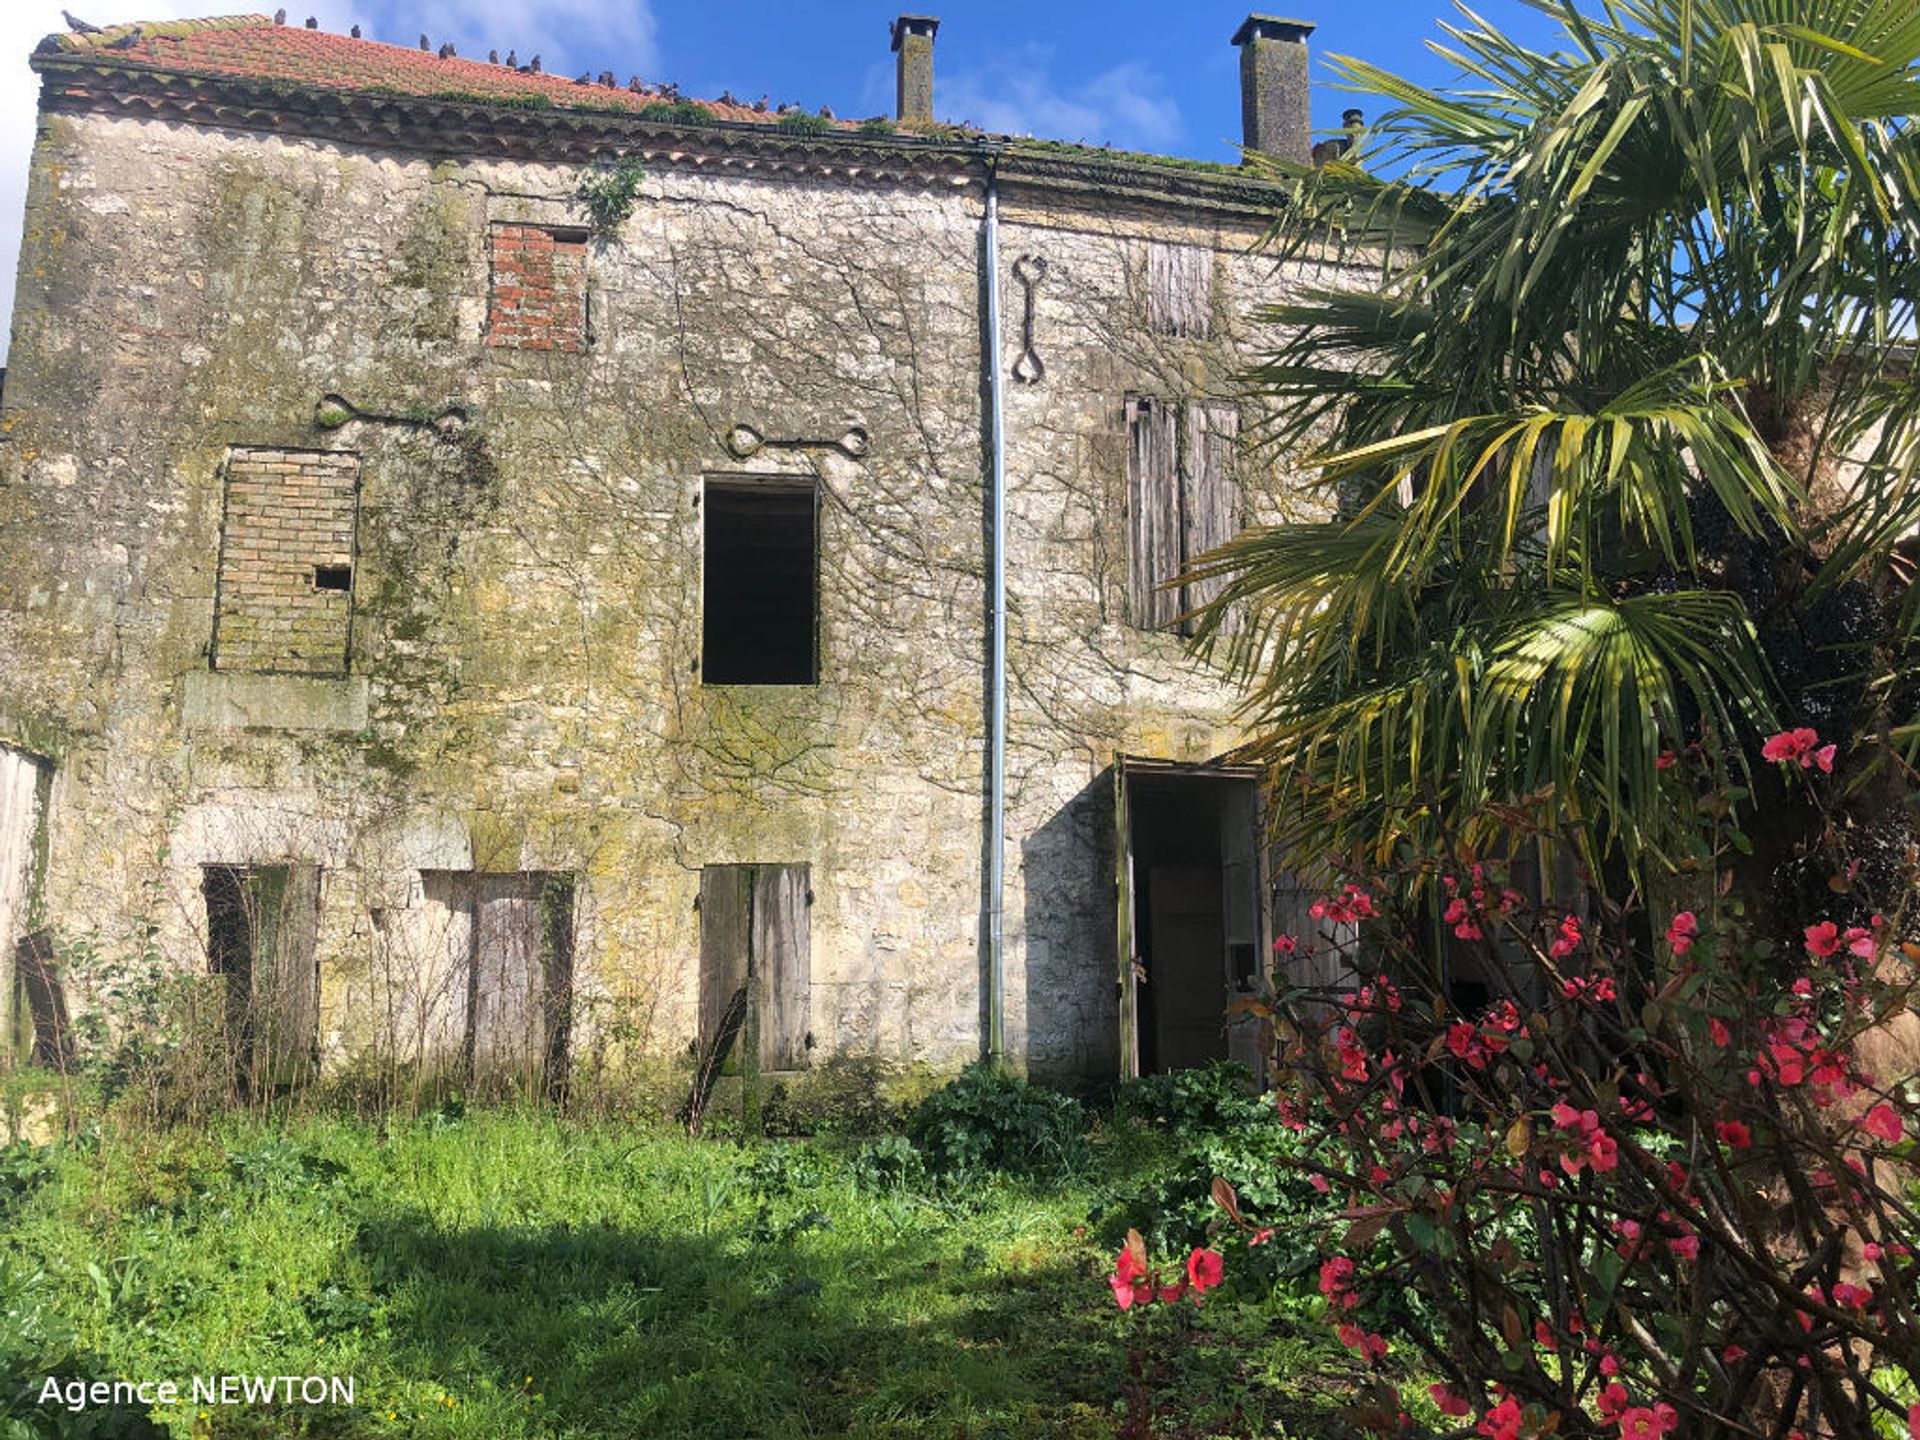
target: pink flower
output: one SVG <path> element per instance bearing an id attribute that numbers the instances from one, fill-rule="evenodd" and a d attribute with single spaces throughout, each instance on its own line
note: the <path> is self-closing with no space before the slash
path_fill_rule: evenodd
<path id="1" fill-rule="evenodd" d="M 1831 774 L 1837 748 L 1835 744 L 1830 743 L 1821 747 L 1812 754 L 1814 762 L 1822 772 Z"/>
<path id="2" fill-rule="evenodd" d="M 1723 1362 L 1730 1365 L 1735 1364 L 1746 1356 L 1748 1352 L 1745 1348 L 1736 1343 L 1728 1343 L 1724 1348 L 1722 1354 Z"/>
<path id="3" fill-rule="evenodd" d="M 1676 914 L 1669 926 L 1665 937 L 1676 955 L 1685 953 L 1691 946 L 1698 931 L 1698 922 L 1693 912 L 1683 911 Z"/>
<path id="4" fill-rule="evenodd" d="M 1819 958 L 1831 957 L 1839 948 L 1840 936 L 1838 928 L 1832 921 L 1824 921 L 1805 928 L 1805 946 L 1811 954 Z"/>
<path id="5" fill-rule="evenodd" d="M 1604 1134 L 1595 1134 L 1591 1139 L 1589 1149 L 1590 1162 L 1597 1173 L 1611 1171 L 1617 1167 L 1618 1159 L 1617 1141 Z"/>
<path id="6" fill-rule="evenodd" d="M 1309 1184 L 1319 1193 L 1324 1194 L 1329 1193 L 1331 1186 L 1327 1178 L 1323 1175 L 1316 1173 L 1308 1177 Z"/>
<path id="7" fill-rule="evenodd" d="M 1628 1407 L 1628 1393 L 1623 1385 L 1616 1381 L 1608 1384 L 1601 1389 L 1596 1398 L 1602 1418 L 1608 1421 L 1617 1421 Z"/>
<path id="8" fill-rule="evenodd" d="M 1517 1399 L 1509 1395 L 1487 1412 L 1480 1422 L 1477 1433 L 1488 1440 L 1518 1440 L 1523 1420 L 1521 1407 Z"/>
<path id="9" fill-rule="evenodd" d="M 1155 1299 L 1155 1288 L 1144 1265 L 1137 1262 L 1130 1248 L 1121 1250 L 1117 1258 L 1115 1272 L 1108 1280 L 1119 1308 L 1125 1312 L 1136 1302 L 1149 1304 Z"/>
<path id="10" fill-rule="evenodd" d="M 1653 1407 L 1631 1407 L 1620 1416 L 1620 1440 L 1659 1440 L 1677 1425 L 1677 1413 L 1671 1405 L 1660 1403 Z"/>
<path id="11" fill-rule="evenodd" d="M 1699 1237 L 1695 1234 L 1686 1234 L 1669 1240 L 1669 1249 L 1676 1259 L 1693 1261 L 1698 1259 L 1700 1248 Z"/>
<path id="12" fill-rule="evenodd" d="M 1581 1111 L 1564 1102 L 1554 1104 L 1550 1113 L 1556 1125 L 1561 1128 L 1578 1131 L 1583 1134 L 1588 1133 L 1598 1126 L 1597 1112 L 1591 1111 Z"/>
<path id="13" fill-rule="evenodd" d="M 1731 1036 L 1728 1028 L 1723 1021 L 1716 1017 L 1710 1017 L 1708 1021 L 1708 1035 L 1712 1044 L 1719 1047 L 1726 1047 L 1730 1042 Z"/>
<path id="14" fill-rule="evenodd" d="M 1328 919 L 1340 924 L 1353 924 L 1362 919 L 1372 918 L 1378 913 L 1370 895 L 1355 885 L 1346 884 L 1340 897 L 1317 900 L 1309 907 L 1309 915 L 1315 919 Z"/>
<path id="15" fill-rule="evenodd" d="M 1257 1229 L 1248 1242 L 1249 1248 L 1265 1243 L 1272 1238 L 1275 1232 L 1271 1227 Z"/>
<path id="16" fill-rule="evenodd" d="M 1812 756 L 1820 741 L 1816 731 L 1804 727 L 1778 733 L 1763 743 L 1762 755 L 1765 760 L 1783 763 L 1797 761 L 1805 768 L 1813 763 Z"/>
<path id="17" fill-rule="evenodd" d="M 1343 1346 L 1358 1352 L 1371 1364 L 1376 1364 L 1383 1360 L 1389 1348 L 1384 1338 L 1380 1334 L 1364 1332 L 1359 1326 L 1349 1323 L 1343 1323 L 1337 1327 L 1336 1333 Z"/>
<path id="18" fill-rule="evenodd" d="M 1739 1121 L 1717 1121 L 1714 1126 L 1717 1139 L 1735 1149 L 1749 1148 L 1751 1144 L 1751 1133 L 1748 1126 Z"/>
<path id="19" fill-rule="evenodd" d="M 1193 1249 L 1188 1258 L 1186 1268 L 1188 1279 L 1197 1297 L 1209 1289 L 1219 1285 L 1223 1282 L 1224 1268 L 1223 1257 L 1209 1248 L 1200 1247 Z"/>
<path id="20" fill-rule="evenodd" d="M 1550 954 L 1555 958 L 1564 958 L 1578 949 L 1582 939 L 1582 934 L 1577 917 L 1567 914 L 1560 924 L 1557 937 L 1549 946 Z"/>
<path id="21" fill-rule="evenodd" d="M 1536 1320 L 1534 1328 L 1534 1336 L 1537 1346 L 1549 1352 L 1558 1352 L 1557 1339 L 1544 1320 Z"/>
<path id="22" fill-rule="evenodd" d="M 1294 936 L 1287 934 L 1280 934 L 1275 939 L 1272 946 L 1274 953 L 1283 956 L 1292 956 L 1298 951 L 1298 943 Z"/>
<path id="23" fill-rule="evenodd" d="M 1323 1262 L 1320 1268 L 1319 1285 L 1322 1294 L 1337 1308 L 1350 1309 L 1357 1303 L 1357 1298 L 1350 1290 L 1354 1269 L 1353 1261 L 1345 1257 L 1335 1256 Z"/>
<path id="24" fill-rule="evenodd" d="M 1862 1126 L 1870 1134 L 1888 1144 L 1898 1144 L 1904 1137 L 1904 1127 L 1901 1117 L 1889 1104 L 1883 1102 L 1875 1106 L 1863 1117 Z"/>
<path id="25" fill-rule="evenodd" d="M 1920 1440 L 1920 1402 L 1910 1406 L 1907 1416 L 1907 1425 L 1909 1440 Z"/>
<path id="26" fill-rule="evenodd" d="M 1471 1413 L 1471 1404 L 1462 1396 L 1446 1385 L 1437 1383 L 1429 1386 L 1429 1395 L 1435 1405 L 1443 1415 L 1451 1417 L 1461 1417 Z"/>

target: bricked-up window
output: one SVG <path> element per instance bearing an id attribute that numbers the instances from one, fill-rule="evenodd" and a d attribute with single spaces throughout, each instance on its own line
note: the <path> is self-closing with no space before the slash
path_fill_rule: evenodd
<path id="1" fill-rule="evenodd" d="M 587 344 L 586 230 L 511 223 L 497 223 L 491 227 L 491 273 L 487 342 L 495 347 L 579 353 Z"/>
<path id="2" fill-rule="evenodd" d="M 1221 588 L 1218 579 L 1167 587 L 1194 559 L 1232 538 L 1240 528 L 1240 494 L 1231 466 L 1238 434 L 1238 412 L 1231 403 L 1205 400 L 1181 402 L 1134 395 L 1125 405 L 1128 429 L 1129 621 L 1138 628 L 1157 629 L 1173 626 L 1182 614 L 1210 600 Z M 1192 633 L 1192 621 L 1180 622 L 1182 633 Z"/>
<path id="3" fill-rule="evenodd" d="M 708 480 L 703 494 L 703 622 L 701 676 L 705 684 L 811 685 L 817 682 L 817 627 L 818 561 L 816 489 L 812 481 L 756 480 Z"/>
<path id="4" fill-rule="evenodd" d="M 215 670 L 306 675 L 341 675 L 348 669 L 359 461 L 352 453 L 237 448 L 228 454 L 212 663 Z"/>

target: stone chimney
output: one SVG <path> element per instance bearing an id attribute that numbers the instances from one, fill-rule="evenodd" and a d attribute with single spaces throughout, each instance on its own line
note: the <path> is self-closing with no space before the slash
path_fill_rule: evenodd
<path id="1" fill-rule="evenodd" d="M 1311 149 L 1312 163 L 1317 168 L 1343 157 L 1351 151 L 1357 135 L 1364 127 L 1364 112 L 1357 108 L 1347 108 L 1342 115 L 1342 132 L 1338 135 L 1316 142 Z"/>
<path id="2" fill-rule="evenodd" d="M 1244 148 L 1303 164 L 1311 161 L 1311 128 L 1308 37 L 1316 27 L 1309 22 L 1251 13 L 1235 33 L 1231 42 L 1240 49 L 1243 131 Z"/>
<path id="3" fill-rule="evenodd" d="M 936 16 L 902 14 L 893 21 L 891 29 L 892 47 L 897 56 L 897 119 L 904 121 L 932 121 L 933 55 L 934 40 L 940 21 Z"/>

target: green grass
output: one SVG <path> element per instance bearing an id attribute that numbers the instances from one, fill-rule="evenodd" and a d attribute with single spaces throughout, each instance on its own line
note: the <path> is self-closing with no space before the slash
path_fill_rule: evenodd
<path id="1" fill-rule="evenodd" d="M 814 1144 L 736 1146 L 530 1113 L 471 1112 L 458 1119 L 231 1121 L 206 1131 L 144 1132 L 50 1152 L 0 1151 L 0 1377 L 37 1387 L 43 1373 L 137 1380 L 248 1373 L 356 1376 L 353 1408 L 157 1408 L 162 1432 L 180 1436 L 661 1437 L 1111 1437 L 1125 1418 L 1130 1336 L 1154 1389 L 1153 1435 L 1180 1436 L 1339 1433 L 1328 1417 L 1342 1386 L 1302 1382 L 1345 1366 L 1321 1325 L 1293 1322 L 1285 1287 L 1234 1279 L 1202 1309 L 1122 1318 L 1106 1292 L 1114 1187 L 1141 1165 L 1146 1136 L 1098 1136 L 1081 1177 L 1047 1186 L 991 1177 L 948 1188 L 863 1190 L 843 1157 Z M 16 1434 L 142 1434 L 127 1417 L 94 1431 L 58 1429 L 49 1413 L 14 1401 Z"/>

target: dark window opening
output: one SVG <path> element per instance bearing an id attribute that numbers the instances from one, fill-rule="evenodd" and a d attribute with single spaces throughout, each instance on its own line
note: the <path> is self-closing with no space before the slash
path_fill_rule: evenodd
<path id="1" fill-rule="evenodd" d="M 308 1075 L 318 1058 L 318 979 L 315 963 L 318 911 L 318 868 L 310 865 L 241 866 L 211 865 L 203 869 L 202 893 L 206 905 L 209 970 L 225 980 L 225 1025 L 236 1088 L 264 1095 Z"/>
<path id="2" fill-rule="evenodd" d="M 703 499 L 704 567 L 701 675 L 705 684 L 811 685 L 817 683 L 817 580 L 818 558 L 816 492 L 811 484 L 708 482 Z"/>
<path id="3" fill-rule="evenodd" d="M 316 590 L 340 592 L 350 592 L 352 583 L 352 570 L 350 566 L 317 565 L 314 570 L 314 586 Z"/>

